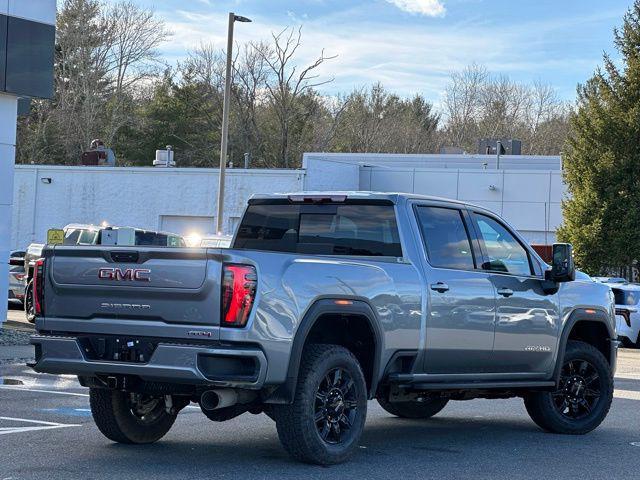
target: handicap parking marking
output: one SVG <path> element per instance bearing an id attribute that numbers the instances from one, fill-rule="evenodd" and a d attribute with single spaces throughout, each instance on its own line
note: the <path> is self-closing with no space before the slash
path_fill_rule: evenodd
<path id="1" fill-rule="evenodd" d="M 51 422 L 11 417 L 0 417 L 0 420 L 19 423 L 25 423 L 29 426 L 20 426 L 0 427 L 0 435 L 37 431 L 74 427 L 80 427 L 80 424 L 64 424 L 55 422 Z"/>

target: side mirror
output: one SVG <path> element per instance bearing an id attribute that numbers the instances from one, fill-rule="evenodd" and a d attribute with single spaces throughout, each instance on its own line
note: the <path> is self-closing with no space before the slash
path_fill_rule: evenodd
<path id="1" fill-rule="evenodd" d="M 565 243 L 558 243 L 553 245 L 553 250 L 551 270 L 547 272 L 547 278 L 552 281 L 557 282 L 564 282 L 573 281 L 575 278 L 575 268 L 572 253 L 572 245 Z"/>

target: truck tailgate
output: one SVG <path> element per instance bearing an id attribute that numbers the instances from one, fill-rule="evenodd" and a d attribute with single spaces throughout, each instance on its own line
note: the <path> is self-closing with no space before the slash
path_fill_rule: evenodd
<path id="1" fill-rule="evenodd" d="M 123 319 L 160 321 L 174 324 L 219 326 L 221 262 L 207 256 L 207 251 L 202 249 L 138 247 L 75 247 L 55 247 L 47 262 L 46 283 L 44 299 L 46 318 L 84 319 Z"/>

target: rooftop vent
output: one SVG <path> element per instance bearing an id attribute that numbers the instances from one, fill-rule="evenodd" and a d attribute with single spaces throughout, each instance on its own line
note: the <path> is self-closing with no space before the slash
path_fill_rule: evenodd
<path id="1" fill-rule="evenodd" d="M 153 162 L 153 167 L 161 167 L 165 168 L 170 167 L 175 167 L 176 165 L 174 158 L 174 152 L 171 145 L 167 145 L 166 150 L 156 150 L 155 155 L 155 159 Z"/>
<path id="2" fill-rule="evenodd" d="M 521 155 L 522 142 L 520 140 L 512 139 L 481 139 L 479 142 L 478 153 L 482 155 L 495 155 L 499 153 L 501 155 Z M 497 147 L 500 142 L 501 147 L 501 151 L 497 152 Z"/>

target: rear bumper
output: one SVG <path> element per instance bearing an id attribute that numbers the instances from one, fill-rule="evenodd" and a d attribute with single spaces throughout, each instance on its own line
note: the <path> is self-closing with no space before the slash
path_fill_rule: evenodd
<path id="1" fill-rule="evenodd" d="M 147 381 L 231 387 L 253 389 L 259 389 L 263 386 L 267 369 L 266 357 L 260 349 L 237 349 L 190 345 L 182 345 L 167 343 L 159 343 L 147 363 L 133 363 L 113 361 L 93 360 L 87 359 L 77 338 L 73 337 L 33 335 L 30 343 L 36 346 L 36 359 L 32 366 L 36 372 L 56 374 L 70 374 L 84 376 L 133 375 Z M 241 375 L 221 371 L 220 367 L 235 361 L 239 363 L 253 362 L 255 366 L 250 375 Z"/>

